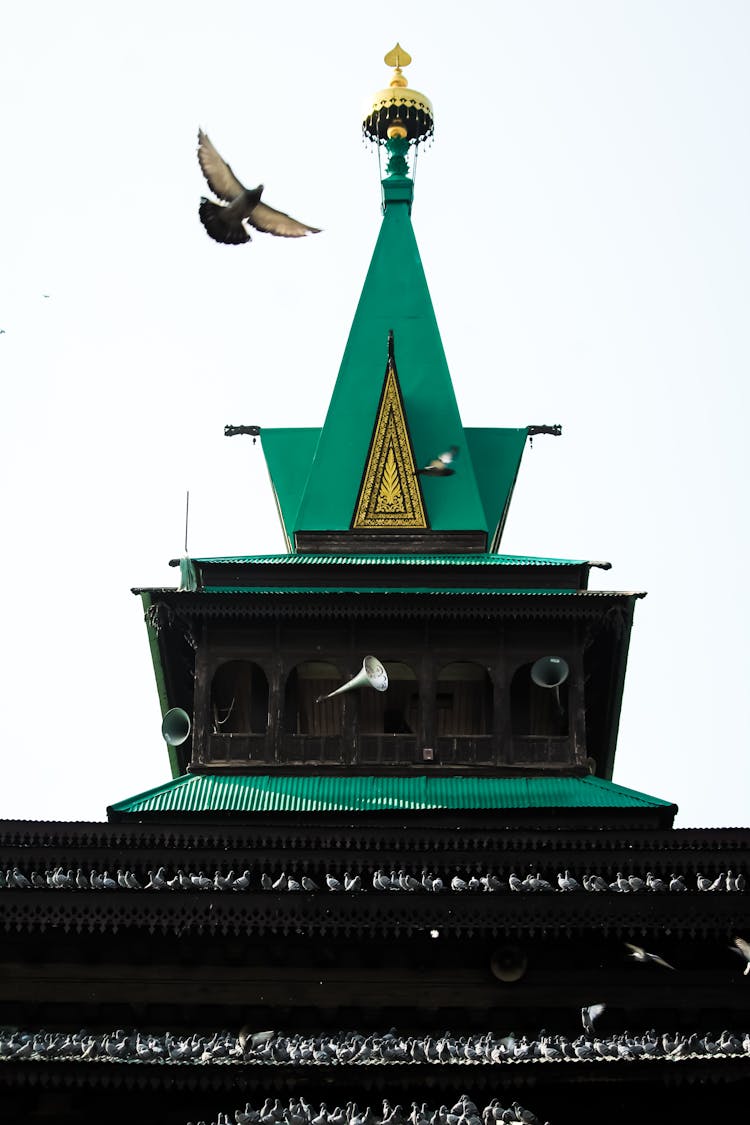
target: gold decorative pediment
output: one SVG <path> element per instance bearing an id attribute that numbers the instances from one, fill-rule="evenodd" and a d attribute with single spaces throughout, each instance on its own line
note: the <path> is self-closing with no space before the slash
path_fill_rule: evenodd
<path id="1" fill-rule="evenodd" d="M 383 388 L 359 495 L 352 523 L 352 529 L 426 529 L 428 525 L 407 424 L 394 361 L 390 355 Z"/>

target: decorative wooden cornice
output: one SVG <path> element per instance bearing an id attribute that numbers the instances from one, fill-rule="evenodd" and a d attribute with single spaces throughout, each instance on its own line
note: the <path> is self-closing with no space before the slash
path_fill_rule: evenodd
<path id="1" fill-rule="evenodd" d="M 305 932 L 312 935 L 338 932 L 380 935 L 434 929 L 457 937 L 468 932 L 490 936 L 530 933 L 543 929 L 549 935 L 614 928 L 623 933 L 655 934 L 668 927 L 673 934 L 729 934 L 746 931 L 750 922 L 750 902 L 746 895 L 531 894 L 527 895 L 393 895 L 369 893 L 354 895 L 254 892 L 222 895 L 185 891 L 155 895 L 147 891 L 113 892 L 65 892 L 6 890 L 2 893 L 2 925 L 6 930 L 31 931 L 52 926 L 67 930 L 95 932 L 133 926 L 164 933 L 200 932 L 261 934 Z"/>

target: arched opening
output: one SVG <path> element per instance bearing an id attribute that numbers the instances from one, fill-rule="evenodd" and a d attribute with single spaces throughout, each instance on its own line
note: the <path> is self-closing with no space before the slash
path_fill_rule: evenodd
<path id="1" fill-rule="evenodd" d="M 338 669 L 330 662 L 308 661 L 297 665 L 287 677 L 284 701 L 284 728 L 287 734 L 323 736 L 342 734 L 343 725 L 344 701 L 341 694 L 330 699 L 324 697 L 342 686 L 342 677 Z"/>
<path id="2" fill-rule="evenodd" d="M 556 686 L 541 686 L 532 679 L 532 669 L 536 662 L 532 661 L 519 667 L 514 674 L 511 683 L 510 697 L 512 734 L 520 736 L 529 735 L 535 736 L 556 737 L 568 735 L 568 679 Z"/>
<path id="3" fill-rule="evenodd" d="M 215 671 L 211 686 L 211 708 L 210 721 L 212 734 L 265 734 L 268 728 L 269 694 L 268 680 L 264 671 L 256 662 L 245 660 L 231 660 L 220 665 Z"/>
<path id="4" fill-rule="evenodd" d="M 374 734 L 408 735 L 415 736 L 418 726 L 419 694 L 416 674 L 410 666 L 402 662 L 392 661 L 383 661 L 388 677 L 388 689 L 384 692 L 378 692 L 366 686 L 359 690 L 359 723 L 360 733 L 365 735 Z"/>
<path id="5" fill-rule="evenodd" d="M 443 667 L 438 674 L 436 696 L 436 732 L 438 736 L 479 736 L 492 734 L 493 696 L 493 685 L 486 668 L 472 662 L 455 662 Z"/>

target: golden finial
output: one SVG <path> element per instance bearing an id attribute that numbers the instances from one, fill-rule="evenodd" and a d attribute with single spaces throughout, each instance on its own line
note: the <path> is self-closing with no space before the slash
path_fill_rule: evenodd
<path id="1" fill-rule="evenodd" d="M 417 91 L 409 89 L 408 82 L 402 71 L 402 67 L 408 66 L 413 60 L 398 42 L 384 57 L 385 64 L 395 69 L 388 88 L 377 93 L 368 108 L 363 125 L 365 136 L 374 143 L 384 144 L 387 140 L 402 139 L 414 144 L 424 140 L 433 134 L 432 106 L 429 99 Z"/>
<path id="2" fill-rule="evenodd" d="M 412 60 L 411 56 L 397 43 L 395 47 L 384 56 L 384 61 L 387 66 L 391 66 L 395 68 L 393 77 L 390 82 L 390 87 L 408 87 L 408 82 L 402 72 L 402 67 L 410 64 Z"/>
<path id="3" fill-rule="evenodd" d="M 384 61 L 386 65 L 399 69 L 404 66 L 408 66 L 412 61 L 412 57 L 397 43 L 395 47 L 384 56 Z"/>

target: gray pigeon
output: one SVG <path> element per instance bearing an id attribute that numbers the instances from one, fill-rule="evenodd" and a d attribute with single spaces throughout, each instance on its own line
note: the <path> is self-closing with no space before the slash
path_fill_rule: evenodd
<path id="1" fill-rule="evenodd" d="M 252 240 L 246 224 L 258 230 L 277 236 L 295 238 L 319 232 L 319 228 L 311 227 L 261 202 L 263 184 L 253 189 L 248 189 L 237 179 L 230 166 L 225 162 L 204 132 L 199 129 L 198 138 L 198 157 L 201 169 L 211 189 L 223 202 L 217 203 L 202 197 L 199 209 L 200 218 L 209 236 L 216 241 L 225 244 L 242 244 Z"/>

